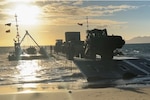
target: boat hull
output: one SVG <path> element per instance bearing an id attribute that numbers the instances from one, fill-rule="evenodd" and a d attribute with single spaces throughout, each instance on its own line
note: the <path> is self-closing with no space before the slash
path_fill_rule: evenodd
<path id="1" fill-rule="evenodd" d="M 74 58 L 74 62 L 81 72 L 86 78 L 88 82 L 92 82 L 104 80 L 112 80 L 123 79 L 125 80 L 140 76 L 145 76 L 150 74 L 150 61 L 147 59 L 132 58 L 120 59 L 114 59 L 110 61 L 92 60 L 80 58 Z"/>

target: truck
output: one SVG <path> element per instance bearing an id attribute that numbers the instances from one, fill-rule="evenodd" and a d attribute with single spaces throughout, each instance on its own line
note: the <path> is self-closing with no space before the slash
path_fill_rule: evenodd
<path id="1" fill-rule="evenodd" d="M 121 36 L 113 35 L 108 35 L 107 30 L 105 29 L 93 29 L 91 30 L 87 30 L 86 40 L 85 41 L 81 41 L 80 38 L 80 32 L 65 32 L 65 42 L 60 45 L 59 48 L 61 48 L 61 52 L 65 53 L 67 58 L 67 59 L 72 60 L 75 56 L 84 58 L 91 59 L 95 60 L 96 59 L 96 55 L 100 55 L 102 60 L 112 60 L 114 55 L 114 51 L 117 49 L 123 48 L 122 47 L 125 43 Z M 59 42 L 55 43 L 58 44 L 58 43 Z"/>

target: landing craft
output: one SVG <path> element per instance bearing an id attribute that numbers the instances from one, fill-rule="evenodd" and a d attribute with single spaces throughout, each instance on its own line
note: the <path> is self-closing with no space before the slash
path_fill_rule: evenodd
<path id="1" fill-rule="evenodd" d="M 124 56 L 122 52 L 118 50 L 122 48 L 125 43 L 121 36 L 112 35 L 108 35 L 106 29 L 95 29 L 91 30 L 88 30 L 87 33 L 86 40 L 81 42 L 80 37 L 80 32 L 66 32 L 65 34 L 66 40 L 63 44 L 63 41 L 59 46 L 55 46 L 55 48 L 60 48 L 60 52 L 66 54 L 66 58 L 73 61 L 77 66 L 81 72 L 86 78 L 88 82 L 95 82 L 104 81 L 105 79 L 105 83 L 112 84 L 113 80 L 127 80 L 135 78 L 144 77 L 149 75 L 150 73 L 150 69 L 149 64 L 150 66 L 150 61 L 146 59 L 143 58 L 129 57 Z"/>
<path id="2" fill-rule="evenodd" d="M 43 47 L 41 47 L 35 42 L 36 43 L 38 48 L 40 49 L 38 53 L 37 50 L 35 46 L 30 46 L 30 47 L 26 49 L 22 49 L 21 46 L 21 44 L 24 39 L 24 38 L 19 42 L 14 41 L 15 43 L 14 42 L 14 47 L 15 51 L 14 52 L 10 52 L 8 56 L 9 61 L 16 60 L 26 60 L 39 59 L 48 58 L 48 55 L 46 51 Z M 26 33 L 24 37 L 27 35 L 30 35 L 31 36 L 28 32 L 27 30 Z"/>
<path id="3" fill-rule="evenodd" d="M 16 26 L 17 34 L 16 36 L 17 40 L 14 39 L 14 50 L 15 48 L 14 52 L 10 52 L 8 56 L 8 60 L 10 61 L 15 60 L 27 60 L 38 59 L 47 58 L 49 57 L 45 49 L 44 48 L 39 46 L 38 44 L 29 33 L 27 30 L 26 32 L 22 39 L 21 40 L 20 42 L 20 37 L 18 29 L 17 16 L 15 15 L 16 22 Z M 21 45 L 24 40 L 26 36 L 29 36 L 34 42 L 40 50 L 39 53 L 38 53 L 36 48 L 33 46 L 31 46 L 25 50 L 21 48 Z"/>

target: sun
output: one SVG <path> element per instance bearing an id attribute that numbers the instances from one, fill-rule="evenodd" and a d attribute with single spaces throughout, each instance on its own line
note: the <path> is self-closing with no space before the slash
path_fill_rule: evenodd
<path id="1" fill-rule="evenodd" d="M 40 11 L 40 9 L 36 6 L 32 5 L 28 5 L 23 4 L 16 6 L 16 7 L 14 11 L 16 12 L 13 12 L 17 15 L 18 19 L 18 22 L 21 24 L 27 25 L 38 24 L 38 18 Z"/>

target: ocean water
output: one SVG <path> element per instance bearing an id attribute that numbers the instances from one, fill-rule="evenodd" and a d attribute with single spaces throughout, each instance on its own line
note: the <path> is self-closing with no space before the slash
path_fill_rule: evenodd
<path id="1" fill-rule="evenodd" d="M 150 59 L 150 44 L 148 43 L 144 43 L 146 44 L 127 44 L 123 46 L 122 51 L 124 55 L 128 56 L 141 57 Z"/>
<path id="2" fill-rule="evenodd" d="M 8 54 L 14 50 L 12 47 L 0 47 L 0 85 L 21 84 L 19 83 L 46 83 L 65 82 L 76 82 L 85 81 L 82 75 L 78 69 L 73 63 L 73 62 L 66 59 L 67 58 L 61 58 L 60 60 L 60 57 L 62 57 L 57 55 L 56 58 L 50 56 L 50 58 L 48 59 L 27 60 L 12 61 L 8 61 Z M 47 47 L 47 52 L 49 51 L 48 48 L 50 47 Z"/>
<path id="3" fill-rule="evenodd" d="M 56 55 L 56 58 L 52 57 L 51 57 L 48 59 L 30 60 L 9 61 L 7 59 L 9 52 L 15 51 L 13 47 L 0 47 L 0 85 L 21 84 L 19 83 L 48 83 L 67 82 L 86 82 L 85 78 L 83 76 L 80 72 L 78 68 L 74 64 L 72 61 L 68 60 L 64 57 L 65 58 L 60 58 L 63 56 L 60 56 Z M 123 55 L 128 56 L 143 57 L 149 59 L 150 59 L 150 44 L 127 44 L 120 50 L 125 54 Z M 49 47 L 47 47 L 46 50 L 50 53 Z"/>

